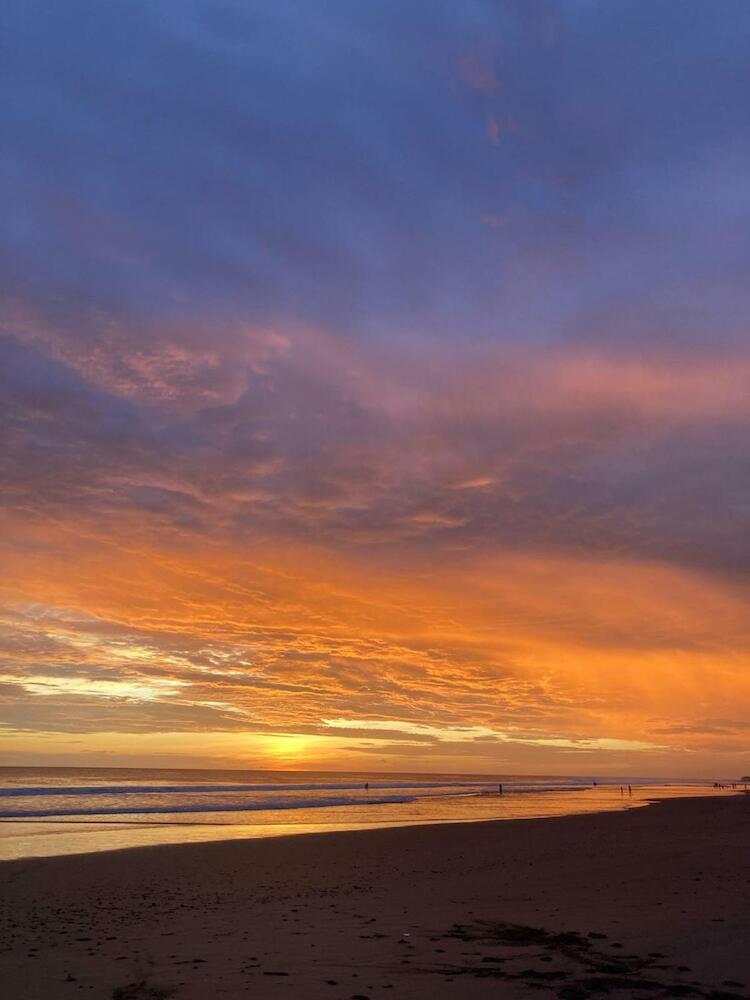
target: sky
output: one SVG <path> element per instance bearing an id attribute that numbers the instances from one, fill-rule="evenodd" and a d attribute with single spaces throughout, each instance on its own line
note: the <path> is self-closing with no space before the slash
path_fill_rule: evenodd
<path id="1" fill-rule="evenodd" d="M 626 0 L 159 0 L 6 0 L 0 19 L 0 673 L 0 748 L 6 764 L 227 767 L 730 777 L 750 772 L 750 76 L 750 6 L 743 0 Z"/>

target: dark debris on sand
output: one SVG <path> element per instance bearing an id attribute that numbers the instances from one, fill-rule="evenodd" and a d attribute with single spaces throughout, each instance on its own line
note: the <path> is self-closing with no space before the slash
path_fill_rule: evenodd
<path id="1" fill-rule="evenodd" d="M 479 960 L 460 965 L 444 964 L 430 970 L 451 977 L 466 976 L 526 984 L 536 991 L 543 989 L 554 992 L 558 1000 L 586 1000 L 611 994 L 627 997 L 642 996 L 652 998 L 692 997 L 698 1000 L 748 1000 L 748 994 L 718 990 L 684 978 L 685 967 L 665 963 L 660 952 L 644 956 L 619 954 L 616 958 L 597 949 L 593 943 L 606 939 L 606 935 L 590 931 L 585 935 L 575 931 L 556 933 L 542 928 L 491 921 L 477 921 L 470 924 L 456 924 L 446 937 L 492 949 L 492 953 L 479 956 Z M 549 962 L 553 955 L 558 968 L 541 970 L 532 967 L 529 961 Z"/>
<path id="2" fill-rule="evenodd" d="M 150 985 L 144 980 L 121 987 L 115 988 L 112 993 L 112 1000 L 166 1000 L 173 995 L 174 991 Z"/>

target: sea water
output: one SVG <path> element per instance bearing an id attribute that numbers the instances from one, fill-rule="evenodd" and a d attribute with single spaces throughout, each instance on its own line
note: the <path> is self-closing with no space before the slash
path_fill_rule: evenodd
<path id="1" fill-rule="evenodd" d="M 148 845 L 247 838 L 437 823 L 544 817 L 632 808 L 663 796 L 718 794 L 711 781 L 664 782 L 657 779 L 467 775 L 347 772 L 128 769 L 117 768 L 0 768 L 0 860 L 84 853 Z"/>

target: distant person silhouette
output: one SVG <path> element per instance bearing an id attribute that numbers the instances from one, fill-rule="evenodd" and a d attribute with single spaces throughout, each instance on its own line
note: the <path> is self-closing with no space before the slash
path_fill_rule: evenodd
<path id="1" fill-rule="evenodd" d="M 503 786 L 502 784 L 498 784 L 498 793 L 499 795 L 503 795 Z"/>

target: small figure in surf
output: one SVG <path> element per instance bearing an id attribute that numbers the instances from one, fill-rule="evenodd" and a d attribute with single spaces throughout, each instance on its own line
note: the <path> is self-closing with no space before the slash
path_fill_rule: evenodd
<path id="1" fill-rule="evenodd" d="M 502 784 L 498 784 L 498 793 L 499 795 L 503 795 L 503 786 Z"/>

